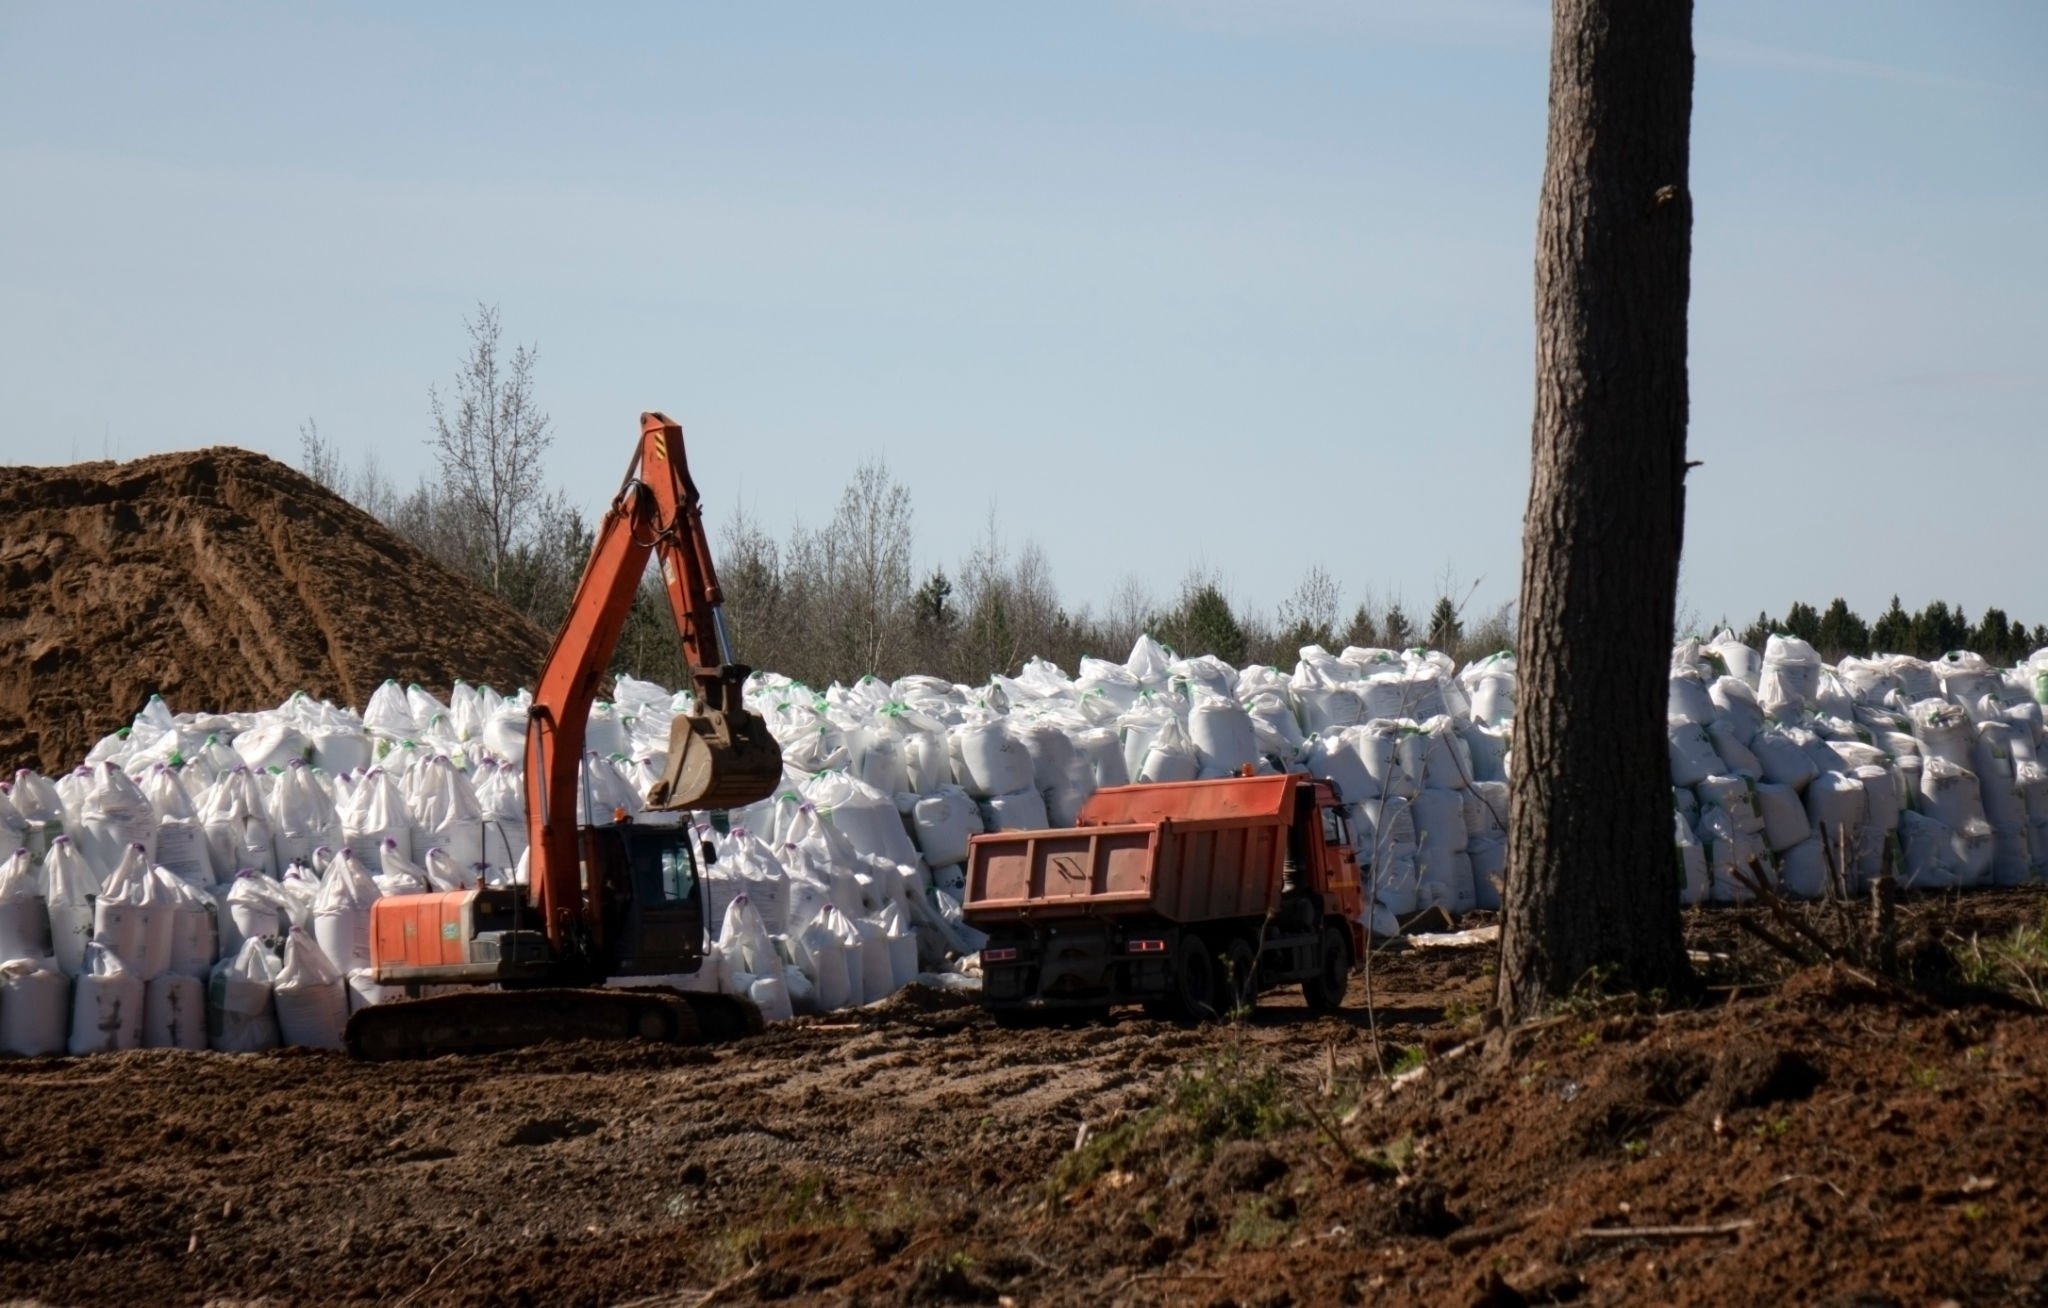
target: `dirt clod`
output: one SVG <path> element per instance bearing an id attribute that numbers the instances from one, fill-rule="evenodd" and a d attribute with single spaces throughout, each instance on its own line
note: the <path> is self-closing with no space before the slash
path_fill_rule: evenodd
<path id="1" fill-rule="evenodd" d="M 596 1120 L 564 1114 L 557 1114 L 522 1122 L 506 1134 L 504 1141 L 508 1146 L 536 1146 L 552 1144 L 592 1133 L 599 1129 L 602 1124 Z"/>
<path id="2" fill-rule="evenodd" d="M 1441 1239 L 1465 1225 L 1463 1218 L 1447 1207 L 1447 1191 L 1442 1185 L 1426 1180 L 1406 1186 L 1397 1192 L 1388 1220 L 1389 1228 L 1393 1233 Z"/>
<path id="3" fill-rule="evenodd" d="M 1766 1046 L 1750 1041 L 1740 1041 L 1727 1047 L 1715 1060 L 1702 1105 L 1715 1112 L 1725 1112 L 1808 1098 L 1825 1080 L 1825 1074 L 1808 1056 L 1795 1050 Z"/>
<path id="4" fill-rule="evenodd" d="M 1592 1156 L 1631 1143 L 1694 1097 L 1708 1082 L 1714 1065 L 1710 1059 L 1692 1051 L 1655 1048 L 1626 1050 L 1600 1081 L 1589 1089 L 1573 1092 L 1576 1082 L 1568 1082 L 1560 1089 L 1560 1099 L 1580 1105 L 1575 1132 L 1582 1150 Z"/>
<path id="5" fill-rule="evenodd" d="M 1235 1141 L 1228 1144 L 1219 1152 L 1211 1169 L 1212 1176 L 1218 1186 L 1227 1191 L 1256 1191 L 1264 1189 L 1287 1174 L 1289 1165 L 1269 1148 L 1255 1141 Z"/>

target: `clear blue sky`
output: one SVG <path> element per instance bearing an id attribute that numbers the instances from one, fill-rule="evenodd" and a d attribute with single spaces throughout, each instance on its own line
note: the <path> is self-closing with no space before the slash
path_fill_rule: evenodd
<path id="1" fill-rule="evenodd" d="M 1531 257 L 1546 108 L 1547 8 L 1524 0 L 1139 0 L 1083 4 L 133 4 L 0 2 L 0 460 L 50 463 L 229 442 L 294 459 L 302 419 L 409 483 L 427 470 L 427 386 L 452 376 L 476 302 L 499 304 L 508 336 L 540 345 L 539 394 L 559 433 L 550 472 L 593 512 L 614 489 L 643 407 L 680 418 L 715 524 L 740 500 L 772 528 L 824 519 L 858 460 L 880 454 L 913 492 L 921 566 L 956 564 L 994 512 L 1005 537 L 1039 541 L 1069 602 L 1102 603 L 1125 573 L 1167 595 L 1192 564 L 1214 569 L 1240 604 L 1269 610 L 1318 561 L 1346 588 L 1426 606 L 1444 576 L 1480 581 L 1476 609 L 1514 596 L 1532 398 Z M 1869 617 L 1894 593 L 2048 621 L 2048 4 L 1702 0 L 1696 11 L 1692 473 L 1683 604 L 1708 621 L 1842 594 Z"/>

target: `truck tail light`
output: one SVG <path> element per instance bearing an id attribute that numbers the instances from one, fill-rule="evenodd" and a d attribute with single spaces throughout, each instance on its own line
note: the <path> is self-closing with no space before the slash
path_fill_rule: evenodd
<path id="1" fill-rule="evenodd" d="M 981 959 L 984 964 L 1016 961 L 1020 952 L 1015 947 L 1002 947 L 1000 948 L 985 948 L 981 953 Z"/>
<path id="2" fill-rule="evenodd" d="M 1125 944 L 1127 951 L 1133 953 L 1166 953 L 1167 945 L 1164 939 L 1138 939 L 1129 941 Z"/>

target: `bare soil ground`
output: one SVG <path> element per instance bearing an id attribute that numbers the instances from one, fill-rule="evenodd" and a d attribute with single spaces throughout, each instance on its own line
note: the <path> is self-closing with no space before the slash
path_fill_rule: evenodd
<path id="1" fill-rule="evenodd" d="M 1249 1024 L 1186 1029 L 1123 1013 L 1103 1026 L 1004 1032 L 960 999 L 918 990 L 848 1018 L 807 1020 L 716 1051 L 593 1045 L 377 1067 L 311 1052 L 242 1057 L 151 1053 L 0 1064 L 0 1294 L 58 1303 L 756 1304 L 773 1302 L 1090 1304 L 1585 1303 L 2027 1304 L 2047 1301 L 2048 1015 L 1990 995 L 1904 993 L 1840 966 L 1789 971 L 1756 956 L 1728 912 L 1695 916 L 1690 931 L 1720 989 L 1696 1008 L 1592 1000 L 1508 1040 L 1481 1034 L 1491 949 L 1380 953 L 1342 1018 L 1318 1018 L 1278 996 Z M 1909 927 L 1995 932 L 2040 919 L 2048 896 L 2023 890 L 1907 906 Z"/>
<path id="2" fill-rule="evenodd" d="M 491 683 L 507 693 L 537 677 L 549 637 L 503 601 L 431 559 L 382 524 L 287 466 L 249 451 L 220 447 L 122 462 L 95 462 L 48 468 L 0 467 L 0 765 L 58 771 L 77 764 L 97 738 L 128 723 L 154 692 L 175 708 L 228 712 L 273 707 L 298 689 L 360 708 L 383 679 L 416 682 L 445 694 L 454 675 Z"/>

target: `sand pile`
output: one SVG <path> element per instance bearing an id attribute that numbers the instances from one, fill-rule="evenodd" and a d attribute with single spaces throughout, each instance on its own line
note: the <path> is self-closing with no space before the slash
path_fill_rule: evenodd
<path id="1" fill-rule="evenodd" d="M 394 678 L 445 693 L 456 676 L 510 690 L 537 678 L 550 637 L 504 602 L 432 559 L 367 514 L 285 465 L 250 451 L 219 447 L 122 462 L 93 462 L 53 468 L 0 467 L 0 765 L 56 771 L 74 766 L 99 736 L 125 725 L 154 692 L 175 707 L 230 711 L 274 706 L 297 689 L 359 708 L 383 679 Z"/>

